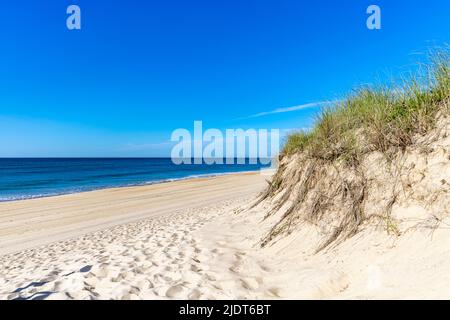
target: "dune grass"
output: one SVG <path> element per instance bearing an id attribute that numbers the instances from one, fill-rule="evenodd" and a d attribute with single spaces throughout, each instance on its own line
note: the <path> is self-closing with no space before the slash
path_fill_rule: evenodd
<path id="1" fill-rule="evenodd" d="M 401 85 L 393 89 L 388 87 L 367 87 L 356 90 L 345 99 L 329 107 L 322 110 L 312 130 L 299 132 L 289 135 L 285 143 L 282 154 L 289 155 L 299 152 L 304 152 L 308 157 L 329 161 L 340 159 L 353 163 L 363 154 L 372 151 L 379 151 L 388 154 L 392 151 L 404 149 L 413 142 L 413 137 L 417 134 L 424 134 L 432 128 L 435 122 L 437 112 L 442 111 L 442 106 L 450 98 L 450 74 L 449 49 L 436 51 L 431 54 L 429 63 L 421 67 L 418 73 L 403 81 Z"/>

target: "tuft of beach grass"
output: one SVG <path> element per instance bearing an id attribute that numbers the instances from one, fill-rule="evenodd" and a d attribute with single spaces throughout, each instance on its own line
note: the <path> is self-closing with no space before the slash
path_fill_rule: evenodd
<path id="1" fill-rule="evenodd" d="M 443 112 L 442 108 L 450 96 L 450 67 L 449 52 L 448 47 L 430 53 L 430 63 L 421 66 L 418 72 L 403 80 L 401 85 L 393 87 L 385 86 L 359 88 L 344 99 L 322 110 L 318 117 L 312 130 L 296 132 L 288 136 L 283 149 L 282 156 L 289 155 L 300 152 L 312 158 L 328 161 L 332 161 L 338 159 L 353 162 L 367 152 L 378 151 L 388 154 L 405 148 L 412 143 L 414 134 L 424 134 L 432 129 L 438 112 Z"/>

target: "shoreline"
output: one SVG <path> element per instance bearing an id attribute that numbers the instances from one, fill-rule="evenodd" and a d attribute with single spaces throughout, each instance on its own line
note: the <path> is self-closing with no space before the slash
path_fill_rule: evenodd
<path id="1" fill-rule="evenodd" d="M 189 180 L 194 179 L 211 178 L 229 175 L 243 174 L 252 173 L 260 173 L 272 170 L 271 168 L 260 168 L 262 169 L 254 170 L 239 171 L 227 172 L 209 173 L 201 174 L 196 174 L 178 178 L 170 178 L 159 180 L 124 185 L 112 186 L 108 186 L 89 189 L 82 190 L 48 194 L 33 196 L 24 196 L 20 198 L 6 199 L 0 199 L 0 204 L 13 202 L 55 197 L 76 194 L 85 193 L 103 190 L 113 189 L 117 189 L 135 187 L 148 186 L 152 185 L 169 183 L 173 182 Z"/>
<path id="2" fill-rule="evenodd" d="M 201 177 L 147 185 L 111 188 L 55 196 L 4 202 L 0 202 L 0 255 L 8 254 L 58 241 L 69 239 L 92 232 L 127 223 L 158 216 L 168 215 L 176 211 L 204 206 L 246 195 L 255 195 L 263 189 L 266 183 L 264 174 L 257 172 L 241 172 L 209 177 Z"/>

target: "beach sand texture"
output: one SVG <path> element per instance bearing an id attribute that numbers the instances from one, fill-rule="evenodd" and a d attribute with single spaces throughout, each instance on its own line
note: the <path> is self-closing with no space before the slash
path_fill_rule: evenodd
<path id="1" fill-rule="evenodd" d="M 0 204 L 0 250 L 3 255 L 0 259 L 0 299 L 21 298 L 135 298 L 180 297 L 201 298 L 200 290 L 195 290 L 202 281 L 215 278 L 213 274 L 202 274 L 202 270 L 206 270 L 205 259 L 211 256 L 216 256 L 227 249 L 215 248 L 208 251 L 194 233 L 208 222 L 241 203 L 238 199 L 254 198 L 265 185 L 265 176 L 255 173 L 243 173 L 216 177 L 195 179 L 145 186 L 104 190 L 54 197 L 4 203 Z M 192 289 L 186 292 L 187 282 L 191 282 Z"/>
<path id="2" fill-rule="evenodd" d="M 264 186 L 266 177 L 256 174 L 238 174 L 212 178 L 181 181 L 158 185 L 106 190 L 49 198 L 21 201 L 1 204 L 1 239 L 3 254 L 0 258 L 0 299 L 288 299 L 298 299 L 449 298 L 450 274 L 450 236 L 446 227 L 450 221 L 444 220 L 441 228 L 406 233 L 401 237 L 387 235 L 385 231 L 369 227 L 340 245 L 315 254 L 314 249 L 322 238 L 314 226 L 305 224 L 298 231 L 280 239 L 264 249 L 260 247 L 260 241 L 274 223 L 269 219 L 263 220 L 266 210 L 265 203 L 250 210 L 250 205 Z"/>
<path id="3" fill-rule="evenodd" d="M 266 178 L 258 173 L 241 173 L 205 178 L 191 179 L 145 186 L 116 188 L 52 197 L 0 203 L 0 254 L 9 253 L 30 247 L 70 238 L 90 232 L 141 219 L 165 215 L 180 209 L 205 206 L 221 201 L 252 194 L 264 187 Z"/>

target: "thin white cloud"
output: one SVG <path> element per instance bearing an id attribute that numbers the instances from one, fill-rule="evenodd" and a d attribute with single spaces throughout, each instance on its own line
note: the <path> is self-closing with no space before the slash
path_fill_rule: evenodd
<path id="1" fill-rule="evenodd" d="M 282 107 L 269 111 L 257 113 L 249 116 L 237 119 L 238 120 L 260 117 L 275 114 L 284 113 L 313 108 L 321 107 L 326 105 L 330 103 L 329 101 L 323 101 L 319 102 L 315 102 L 299 105 L 288 107 Z"/>

